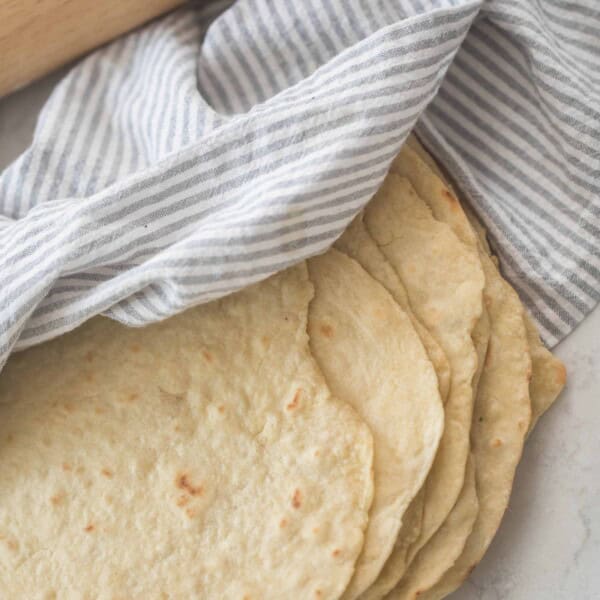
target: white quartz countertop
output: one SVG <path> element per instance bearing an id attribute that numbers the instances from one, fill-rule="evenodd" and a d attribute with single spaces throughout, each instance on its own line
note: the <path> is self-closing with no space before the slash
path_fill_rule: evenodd
<path id="1" fill-rule="evenodd" d="M 566 364 L 568 372 L 567 388 L 552 409 L 543 417 L 528 441 L 517 475 L 509 508 L 497 536 L 484 559 L 461 590 L 452 595 L 453 600 L 600 600 L 600 310 L 598 307 L 555 351 Z M 29 145 L 38 112 L 60 75 L 54 75 L 0 101 L 0 171 Z"/>

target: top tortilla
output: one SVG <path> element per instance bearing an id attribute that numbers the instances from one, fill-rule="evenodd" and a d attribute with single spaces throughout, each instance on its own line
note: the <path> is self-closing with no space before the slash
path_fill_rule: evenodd
<path id="1" fill-rule="evenodd" d="M 308 349 L 307 310 L 313 291 L 303 264 L 222 300 L 199 306 L 162 322 L 140 329 L 129 329 L 101 317 L 56 340 L 11 356 L 0 377 L 0 585 L 6 598 L 61 597 L 65 590 L 75 597 L 113 598 L 202 597 L 223 598 L 338 598 L 348 584 L 362 546 L 372 494 L 372 437 L 354 409 L 332 397 Z"/>

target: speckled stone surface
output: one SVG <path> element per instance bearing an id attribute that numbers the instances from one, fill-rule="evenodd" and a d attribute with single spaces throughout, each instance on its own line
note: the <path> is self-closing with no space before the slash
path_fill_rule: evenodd
<path id="1" fill-rule="evenodd" d="M 528 441 L 517 475 L 510 505 L 499 532 L 485 558 L 465 585 L 450 598 L 457 600 L 600 600 L 600 309 L 597 309 L 555 350 L 567 366 L 569 375 L 568 386 L 554 407 L 542 419 Z M 10 163 L 29 144 L 39 110 L 60 75 L 52 76 L 0 101 L 0 170 Z"/>

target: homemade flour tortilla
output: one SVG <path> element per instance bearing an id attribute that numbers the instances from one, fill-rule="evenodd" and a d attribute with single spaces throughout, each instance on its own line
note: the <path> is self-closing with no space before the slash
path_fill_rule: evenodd
<path id="1" fill-rule="evenodd" d="M 439 578 L 438 565 L 447 562 L 456 560 L 462 551 L 466 540 L 471 532 L 478 513 L 478 500 L 476 491 L 474 459 L 470 455 L 467 465 L 463 488 L 454 507 L 443 524 L 424 547 L 419 552 L 412 562 L 408 571 L 396 588 L 386 596 L 386 600 L 403 600 L 407 598 L 416 599 L 422 593 L 423 589 L 427 589 L 437 582 Z M 462 546 L 455 543 L 456 538 L 462 540 Z"/>
<path id="2" fill-rule="evenodd" d="M 437 531 L 454 505 L 463 486 L 465 467 L 469 450 L 469 434 L 473 404 L 472 380 L 477 367 L 477 359 L 471 335 L 473 329 L 481 315 L 484 278 L 480 263 L 445 223 L 437 221 L 406 179 L 390 173 L 365 211 L 364 221 L 367 229 L 401 279 L 408 294 L 410 305 L 419 319 L 427 328 L 441 346 L 449 361 L 452 374 L 450 393 L 445 406 L 445 426 L 436 458 L 426 482 L 422 527 L 419 537 L 410 547 L 420 548 Z M 401 548 L 393 551 L 378 578 L 364 594 L 364 598 L 379 598 L 392 589 L 402 575 L 406 562 L 405 549 Z"/>
<path id="3" fill-rule="evenodd" d="M 391 165 L 390 172 L 407 178 L 419 196 L 430 208 L 435 218 L 449 225 L 457 236 L 465 245 L 474 258 L 479 259 L 478 238 L 462 210 L 460 204 L 452 192 L 430 167 L 430 161 L 425 161 L 423 157 L 428 153 L 421 147 L 417 152 L 418 142 L 412 135 L 410 143 L 405 144 Z M 473 377 L 472 386 L 475 391 L 478 387 L 484 364 L 490 332 L 490 320 L 485 303 L 482 308 L 482 313 L 472 332 L 472 337 L 477 354 L 477 369 Z"/>
<path id="4" fill-rule="evenodd" d="M 443 428 L 443 410 L 434 369 L 409 318 L 388 292 L 355 261 L 335 249 L 308 261 L 310 279 L 316 290 L 309 307 L 308 329 L 311 349 L 333 394 L 352 405 L 369 426 L 374 438 L 374 494 L 363 549 L 355 567 L 355 573 L 342 598 L 354 599 L 373 581 L 393 548 L 405 510 L 422 485 L 433 461 Z"/>
<path id="5" fill-rule="evenodd" d="M 448 395 L 451 375 L 448 361 L 440 346 L 429 332 L 416 317 L 410 306 L 407 293 L 395 270 L 391 266 L 364 226 L 362 212 L 352 222 L 341 237 L 336 242 L 335 247 L 358 262 L 364 269 L 388 291 L 410 319 L 434 367 L 437 376 L 440 395 L 444 404 Z"/>
<path id="6" fill-rule="evenodd" d="M 101 317 L 56 340 L 12 356 L 0 376 L 0 586 L 3 598 L 61 598 L 67 589 L 70 597 L 111 598 L 204 597 L 230 599 L 338 598 L 348 584 L 362 547 L 372 495 L 372 438 L 368 429 L 352 407 L 332 397 L 308 349 L 307 308 L 313 291 L 303 264 L 222 300 L 188 310 L 165 321 L 140 329 L 129 329 Z"/>
<path id="7" fill-rule="evenodd" d="M 531 356 L 532 362 L 532 375 L 530 383 L 530 393 L 532 413 L 528 433 L 530 433 L 540 417 L 551 406 L 562 390 L 566 382 L 567 375 L 565 365 L 546 348 L 541 340 L 536 327 L 525 310 L 524 319 Z"/>
<path id="8" fill-rule="evenodd" d="M 485 273 L 484 301 L 488 309 L 491 332 L 485 363 L 476 397 L 471 435 L 471 441 L 476 463 L 477 492 L 479 499 L 479 513 L 468 539 L 459 558 L 448 553 L 430 561 L 422 568 L 409 568 L 406 579 L 410 580 L 411 586 L 401 581 L 400 588 L 406 594 L 398 594 L 397 598 L 413 598 L 431 588 L 448 567 L 448 571 L 431 591 L 433 597 L 442 597 L 460 585 L 483 555 L 495 533 L 508 503 L 514 474 L 521 455 L 531 413 L 529 394 L 529 381 L 531 374 L 531 363 L 522 306 L 515 291 L 504 281 L 472 230 L 472 234 L 464 235 L 459 232 L 472 228 L 464 212 L 449 190 L 418 156 L 409 149 L 403 156 L 410 156 L 411 171 L 418 174 L 416 185 L 435 216 L 451 225 L 466 244 L 475 244 Z M 452 538 L 458 546 L 460 536 L 457 527 Z M 426 553 L 427 545 L 422 552 Z"/>

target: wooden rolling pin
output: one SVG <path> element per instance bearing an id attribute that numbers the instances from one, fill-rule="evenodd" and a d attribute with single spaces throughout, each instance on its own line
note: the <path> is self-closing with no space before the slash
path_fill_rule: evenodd
<path id="1" fill-rule="evenodd" d="M 96 47 L 149 20 L 182 4 L 184 0 L 0 0 L 0 96 L 7 94 Z"/>

